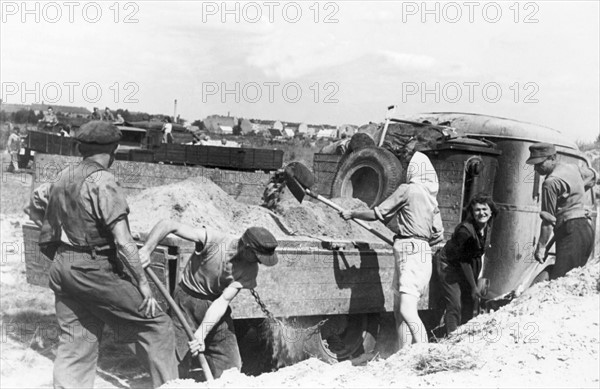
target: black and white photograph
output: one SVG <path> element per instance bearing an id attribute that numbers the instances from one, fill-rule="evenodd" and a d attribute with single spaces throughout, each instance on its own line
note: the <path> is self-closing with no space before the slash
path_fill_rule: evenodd
<path id="1" fill-rule="evenodd" d="M 600 382 L 600 18 L 599 0 L 400 1 L 210 1 L 124 0 L 70 1 L 0 0 L 0 388 L 599 388 Z"/>

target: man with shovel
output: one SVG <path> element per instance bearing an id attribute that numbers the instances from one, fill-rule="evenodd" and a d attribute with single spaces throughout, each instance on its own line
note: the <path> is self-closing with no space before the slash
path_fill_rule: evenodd
<path id="1" fill-rule="evenodd" d="M 538 175 L 547 176 L 542 185 L 541 210 L 540 216 L 542 220 L 539 239 L 534 255 L 535 259 L 541 263 L 545 263 L 547 246 L 553 231 L 556 244 L 556 263 L 549 268 L 549 276 L 551 280 L 563 276 L 573 268 L 585 265 L 593 249 L 594 234 L 589 213 L 584 206 L 584 200 L 585 191 L 594 185 L 598 175 L 594 170 L 587 168 L 580 169 L 574 164 L 565 163 L 558 161 L 555 146 L 548 143 L 538 143 L 530 146 L 530 158 L 525 162 L 533 166 Z"/>
<path id="2" fill-rule="evenodd" d="M 395 233 L 393 248 L 395 263 L 395 268 L 393 284 L 394 300 L 394 311 L 399 345 L 400 349 L 412 343 L 427 342 L 426 330 L 419 317 L 417 305 L 421 295 L 429 282 L 432 272 L 432 255 L 430 246 L 440 241 L 443 233 L 437 202 L 438 182 L 437 175 L 428 157 L 419 152 L 413 152 L 415 141 L 407 145 L 405 153 L 401 159 L 407 171 L 407 184 L 403 184 L 387 199 L 372 210 L 362 211 L 345 210 L 340 213 L 345 220 L 353 218 L 369 221 L 381 220 Z"/>
<path id="3" fill-rule="evenodd" d="M 41 227 L 39 244 L 41 251 L 54 261 L 49 271 L 50 287 L 55 293 L 56 316 L 59 326 L 59 342 L 54 367 L 54 388 L 93 388 L 100 341 L 105 323 L 111 326 L 121 342 L 136 342 L 136 353 L 150 373 L 153 386 L 157 387 L 177 377 L 173 331 L 171 319 L 159 309 L 139 260 L 137 247 L 130 233 L 128 221 L 129 209 L 123 192 L 108 169 L 113 163 L 121 132 L 109 122 L 93 121 L 83 125 L 77 135 L 78 148 L 84 159 L 75 168 L 69 166 L 59 173 L 57 181 L 52 184 L 44 184 L 34 191 L 27 214 Z"/>
<path id="4" fill-rule="evenodd" d="M 144 267 L 150 263 L 150 254 L 167 235 L 172 234 L 195 243 L 195 249 L 184 268 L 181 281 L 174 291 L 175 302 L 186 318 L 189 326 L 196 329 L 193 340 L 189 341 L 183 324 L 175 320 L 177 344 L 177 356 L 180 363 L 180 376 L 188 378 L 193 354 L 204 353 L 212 374 L 216 379 L 226 370 L 232 368 L 241 369 L 241 360 L 229 305 L 242 289 L 254 289 L 257 284 L 256 280 L 260 264 L 273 267 L 278 261 L 275 251 L 278 244 L 274 236 L 263 227 L 250 227 L 239 237 L 225 234 L 213 229 L 200 228 L 169 220 L 163 220 L 155 225 L 147 237 L 145 245 L 139 251 Z"/>

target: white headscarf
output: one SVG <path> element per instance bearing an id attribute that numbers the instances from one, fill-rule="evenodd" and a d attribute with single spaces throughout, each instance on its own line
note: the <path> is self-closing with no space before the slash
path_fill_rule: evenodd
<path id="1" fill-rule="evenodd" d="M 439 190 L 439 183 L 437 174 L 428 157 L 424 154 L 417 151 L 414 154 L 409 163 L 407 170 L 407 184 L 417 184 L 421 186 L 428 195 L 430 201 L 437 206 L 437 201 L 436 197 Z"/>

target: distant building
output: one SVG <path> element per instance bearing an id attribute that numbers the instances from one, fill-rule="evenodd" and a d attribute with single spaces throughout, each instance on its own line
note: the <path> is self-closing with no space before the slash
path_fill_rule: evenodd
<path id="1" fill-rule="evenodd" d="M 241 130 L 241 133 L 245 135 L 253 131 L 253 127 L 251 122 L 247 119 L 242 119 L 238 121 L 238 124 Z"/>
<path id="2" fill-rule="evenodd" d="M 237 118 L 230 116 L 215 115 L 211 115 L 203 120 L 204 125 L 209 132 L 219 134 L 223 132 L 221 126 L 229 127 L 233 129 L 237 125 L 238 121 Z"/>
<path id="3" fill-rule="evenodd" d="M 316 135 L 317 138 L 332 138 L 332 139 L 337 137 L 337 130 L 335 129 L 321 129 Z"/>
<path id="4" fill-rule="evenodd" d="M 292 138 L 294 137 L 296 132 L 295 132 L 293 128 L 287 127 L 283 129 L 283 135 L 287 138 Z"/>
<path id="5" fill-rule="evenodd" d="M 233 134 L 233 129 L 231 126 L 219 125 L 220 133 L 223 134 Z"/>
<path id="6" fill-rule="evenodd" d="M 266 120 L 254 119 L 250 119 L 251 124 L 254 132 L 258 133 L 270 130 L 271 129 L 276 129 L 282 131 L 284 127 L 281 121 Z"/>
<path id="7" fill-rule="evenodd" d="M 311 124 L 307 125 L 306 135 L 311 137 L 316 135 L 320 131 L 323 129 L 322 126 L 318 125 L 309 125 Z"/>
<path id="8" fill-rule="evenodd" d="M 346 137 L 351 137 L 357 132 L 358 126 L 350 124 L 344 124 L 338 127 L 338 138 L 340 138 L 345 134 Z"/>
<path id="9" fill-rule="evenodd" d="M 275 138 L 279 137 L 279 138 L 283 137 L 283 133 L 282 130 L 277 129 L 273 128 L 271 128 L 268 130 L 271 137 Z"/>

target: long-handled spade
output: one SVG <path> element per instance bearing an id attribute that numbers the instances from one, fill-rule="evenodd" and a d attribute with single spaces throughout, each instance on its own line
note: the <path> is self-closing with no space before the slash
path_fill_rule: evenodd
<path id="1" fill-rule="evenodd" d="M 292 162 L 286 166 L 284 170 L 285 174 L 286 184 L 293 196 L 301 203 L 305 195 L 307 195 L 322 202 L 340 212 L 344 210 L 341 206 L 327 199 L 315 192 L 311 188 L 315 182 L 314 176 L 306 166 L 298 162 Z M 361 220 L 355 219 L 351 219 L 356 223 L 393 247 L 393 242 L 388 238 Z"/>
<path id="2" fill-rule="evenodd" d="M 179 308 L 162 283 L 158 278 L 152 269 L 151 270 L 148 266 L 145 270 L 151 279 L 165 298 L 169 305 L 176 315 L 183 327 L 190 341 L 195 339 L 194 334 L 192 330 L 186 320 L 182 312 Z M 199 353 L 198 356 L 204 375 L 207 381 L 213 381 L 214 379 L 211 371 L 207 361 L 203 353 Z"/>

